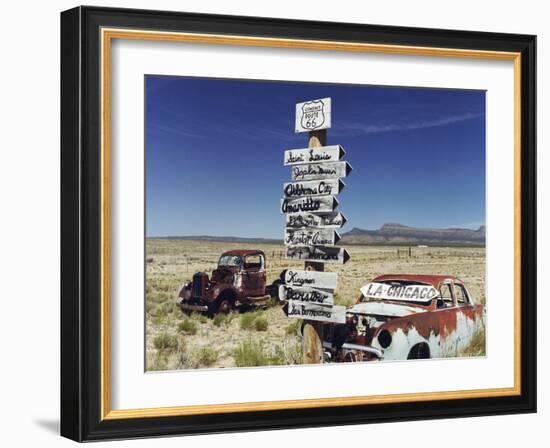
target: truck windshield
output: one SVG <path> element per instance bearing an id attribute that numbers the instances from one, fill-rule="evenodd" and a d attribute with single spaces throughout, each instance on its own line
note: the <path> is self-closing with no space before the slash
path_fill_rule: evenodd
<path id="1" fill-rule="evenodd" d="M 231 266 L 236 267 L 241 266 L 242 262 L 242 258 L 240 256 L 234 255 L 222 255 L 220 259 L 218 265 L 221 266 Z"/>

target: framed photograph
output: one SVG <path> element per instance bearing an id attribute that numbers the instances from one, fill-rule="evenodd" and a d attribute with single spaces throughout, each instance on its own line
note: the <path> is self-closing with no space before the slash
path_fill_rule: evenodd
<path id="1" fill-rule="evenodd" d="M 536 412 L 536 349 L 535 36 L 88 7 L 80 7 L 61 13 L 61 119 L 62 223 L 61 434 L 80 441 Z"/>

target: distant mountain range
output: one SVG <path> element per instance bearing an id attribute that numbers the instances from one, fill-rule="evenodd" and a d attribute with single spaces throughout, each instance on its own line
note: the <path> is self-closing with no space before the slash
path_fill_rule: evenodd
<path id="1" fill-rule="evenodd" d="M 486 234 L 484 225 L 475 230 L 464 228 L 453 228 L 439 229 L 411 227 L 396 223 L 386 223 L 380 229 L 370 230 L 355 228 L 341 235 L 341 244 L 374 245 L 421 245 L 454 246 L 484 246 Z M 282 240 L 278 239 L 233 237 L 229 236 L 204 236 L 175 236 L 157 237 L 161 239 L 235 242 L 248 243 L 269 243 L 280 244 Z"/>
<path id="2" fill-rule="evenodd" d="M 156 239 L 179 240 L 211 241 L 228 242 L 255 243 L 276 244 L 281 244 L 283 239 L 256 238 L 239 237 L 227 236 L 219 236 L 199 235 L 193 236 L 174 236 L 152 237 L 148 237 L 148 239 Z"/>
<path id="3" fill-rule="evenodd" d="M 442 245 L 465 246 L 485 246 L 485 241 L 486 233 L 484 225 L 475 230 L 463 228 L 450 228 L 442 229 L 420 228 L 410 227 L 395 223 L 387 223 L 377 230 L 367 230 L 355 228 L 346 233 L 342 234 L 342 244 L 360 244 L 383 245 Z"/>

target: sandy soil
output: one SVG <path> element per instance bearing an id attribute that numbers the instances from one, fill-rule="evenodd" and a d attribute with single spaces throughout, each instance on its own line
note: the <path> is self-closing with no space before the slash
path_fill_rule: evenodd
<path id="1" fill-rule="evenodd" d="M 199 241 L 148 239 L 146 245 L 146 349 L 148 370 L 169 370 L 187 368 L 222 367 L 232 367 L 236 365 L 235 350 L 245 344 L 258 344 L 253 349 L 260 350 L 275 364 L 294 364 L 299 362 L 300 338 L 292 326 L 293 320 L 286 317 L 278 305 L 262 311 L 252 311 L 256 319 L 267 318 L 268 326 L 265 331 L 241 328 L 241 321 L 245 313 L 234 313 L 217 327 L 214 320 L 195 315 L 188 319 L 176 306 L 176 297 L 183 283 L 190 280 L 193 274 L 198 271 L 211 272 L 215 267 L 220 254 L 224 251 L 239 248 L 255 248 L 263 250 L 267 256 L 268 284 L 277 279 L 282 269 L 302 267 L 294 261 L 285 259 L 283 255 L 284 245 L 268 244 L 252 244 Z M 435 247 L 419 248 L 413 247 L 410 258 L 406 247 L 385 247 L 345 246 L 351 255 L 351 260 L 344 266 L 327 265 L 325 269 L 339 273 L 335 300 L 337 304 L 349 306 L 357 299 L 360 287 L 377 275 L 393 273 L 430 274 L 446 274 L 455 275 L 464 281 L 477 302 L 485 304 L 485 248 L 443 248 Z M 190 332 L 180 327 L 186 319 L 193 321 L 192 327 Z"/>

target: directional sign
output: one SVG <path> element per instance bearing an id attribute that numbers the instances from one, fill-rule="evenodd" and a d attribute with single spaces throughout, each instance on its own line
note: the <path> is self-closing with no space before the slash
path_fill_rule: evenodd
<path id="1" fill-rule="evenodd" d="M 310 287 L 318 289 L 326 289 L 335 290 L 337 286 L 337 273 L 333 272 L 325 272 L 289 269 L 286 271 L 284 280 L 286 285 L 297 287 Z"/>
<path id="2" fill-rule="evenodd" d="M 336 323 L 346 323 L 346 308 L 343 306 L 325 306 L 323 305 L 297 301 L 288 301 L 288 317 Z"/>
<path id="3" fill-rule="evenodd" d="M 315 212 L 331 212 L 335 210 L 339 203 L 334 196 L 323 196 L 319 197 L 308 197 L 293 199 L 281 199 L 281 213 L 285 214 L 286 213 Z"/>
<path id="4" fill-rule="evenodd" d="M 339 212 L 332 212 L 334 213 L 320 214 L 304 213 L 290 214 L 286 215 L 286 227 L 295 229 L 312 227 L 323 228 L 332 228 L 337 229 L 342 227 L 347 221 L 347 220 L 343 214 Z"/>
<path id="5" fill-rule="evenodd" d="M 347 162 L 331 162 L 327 163 L 320 163 L 300 165 L 296 165 L 292 167 L 292 180 L 295 181 L 314 180 L 318 179 L 339 178 L 345 177 L 352 172 L 352 166 Z"/>
<path id="6" fill-rule="evenodd" d="M 290 198 L 294 198 L 308 196 L 322 196 L 339 194 L 346 185 L 339 179 L 328 179 L 326 180 L 320 180 L 286 183 L 283 186 L 283 192 L 285 197 Z"/>
<path id="7" fill-rule="evenodd" d="M 293 229 L 286 229 L 285 234 L 284 243 L 287 245 L 299 246 L 324 245 L 328 245 L 333 246 L 341 239 L 340 235 L 335 230 L 329 229 L 301 229 L 297 230 Z"/>
<path id="8" fill-rule="evenodd" d="M 434 298 L 440 295 L 439 291 L 432 286 L 419 284 L 407 285 L 394 285 L 372 282 L 374 283 L 368 283 L 360 289 L 361 293 L 366 297 L 382 300 L 397 300 L 423 302 L 428 303 Z"/>
<path id="9" fill-rule="evenodd" d="M 324 129 L 327 129 L 331 127 L 331 98 L 321 98 L 323 99 L 318 99 L 296 104 L 296 111 L 295 132 L 298 133 Z"/>
<path id="10" fill-rule="evenodd" d="M 334 297 L 332 292 L 319 290 L 313 288 L 303 287 L 291 287 L 284 285 L 279 285 L 279 300 L 296 300 L 304 302 L 321 304 L 326 305 L 334 305 Z"/>
<path id="11" fill-rule="evenodd" d="M 334 145 L 330 146 L 326 146 L 313 148 L 297 149 L 292 149 L 284 151 L 284 166 L 290 166 L 300 164 L 322 163 L 339 161 L 345 154 L 344 149 L 339 145 Z"/>
<path id="12" fill-rule="evenodd" d="M 287 246 L 286 254 L 286 258 L 290 259 L 307 261 L 324 263 L 345 264 L 350 258 L 349 254 L 345 249 L 337 247 L 315 246 Z"/>

